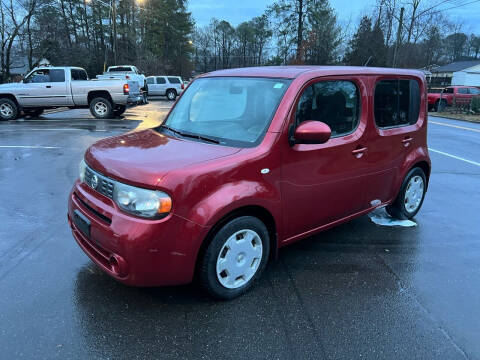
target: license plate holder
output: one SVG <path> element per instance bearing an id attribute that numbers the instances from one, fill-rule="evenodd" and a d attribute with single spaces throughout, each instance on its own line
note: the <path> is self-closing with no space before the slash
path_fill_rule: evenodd
<path id="1" fill-rule="evenodd" d="M 91 224 L 87 217 L 77 210 L 75 210 L 73 216 L 73 220 L 75 224 L 82 234 L 83 234 L 89 238 L 90 236 L 90 226 Z"/>

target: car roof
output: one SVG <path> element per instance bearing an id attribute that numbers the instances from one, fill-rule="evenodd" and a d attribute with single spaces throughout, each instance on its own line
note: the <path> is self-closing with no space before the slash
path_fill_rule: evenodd
<path id="1" fill-rule="evenodd" d="M 295 66 L 275 66 L 253 67 L 240 68 L 220 70 L 201 75 L 200 77 L 220 77 L 224 76 L 253 77 L 290 78 L 295 78 L 303 74 L 310 73 L 315 76 L 353 75 L 407 75 L 424 77 L 423 72 L 417 70 L 407 69 L 386 68 L 364 67 L 342 66 Z"/>

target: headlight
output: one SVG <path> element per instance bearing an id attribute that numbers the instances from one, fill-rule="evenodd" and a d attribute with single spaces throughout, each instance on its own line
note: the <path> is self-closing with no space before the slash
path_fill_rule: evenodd
<path id="1" fill-rule="evenodd" d="M 79 164 L 79 178 L 81 182 L 84 182 L 85 176 L 86 167 L 86 163 L 85 162 L 83 158 Z"/>
<path id="2" fill-rule="evenodd" d="M 160 218 L 169 213 L 172 207 L 172 199 L 165 193 L 160 191 L 156 191 L 139 188 L 116 182 L 115 185 L 113 195 L 113 199 L 120 208 L 125 211 L 134 215 L 147 218 Z"/>

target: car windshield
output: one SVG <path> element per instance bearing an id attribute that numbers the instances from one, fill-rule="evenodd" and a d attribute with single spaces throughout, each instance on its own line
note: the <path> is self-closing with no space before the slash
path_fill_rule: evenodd
<path id="1" fill-rule="evenodd" d="M 257 145 L 262 139 L 270 123 L 282 97 L 291 81 L 290 79 L 257 78 L 237 77 L 213 77 L 197 79 L 193 82 L 179 100 L 163 125 L 163 129 L 174 131 L 179 135 L 186 134 L 192 138 L 196 134 L 198 141 L 209 139 L 223 145 L 241 147 L 252 147 Z"/>

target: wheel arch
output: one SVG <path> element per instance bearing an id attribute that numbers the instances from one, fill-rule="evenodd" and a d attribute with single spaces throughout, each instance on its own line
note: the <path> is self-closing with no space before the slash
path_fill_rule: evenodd
<path id="1" fill-rule="evenodd" d="M 91 101 L 96 98 L 98 97 L 102 97 L 105 98 L 110 101 L 110 102 L 112 106 L 114 105 L 110 94 L 107 90 L 92 90 L 94 91 L 90 91 L 87 96 L 87 101 L 90 106 Z"/>
<path id="2" fill-rule="evenodd" d="M 11 100 L 17 105 L 19 111 L 21 108 L 20 104 L 19 104 L 17 99 L 13 94 L 7 93 L 0 93 L 0 99 L 3 98 L 7 98 Z"/>
<path id="3" fill-rule="evenodd" d="M 204 238 L 197 253 L 195 263 L 195 276 L 196 276 L 200 260 L 214 236 L 223 226 L 233 219 L 243 216 L 252 216 L 257 218 L 264 223 L 268 230 L 270 243 L 270 253 L 269 258 L 274 260 L 277 256 L 278 247 L 277 234 L 277 225 L 274 217 L 270 211 L 264 207 L 257 205 L 248 205 L 239 207 L 231 211 L 224 215 L 213 225 Z"/>

